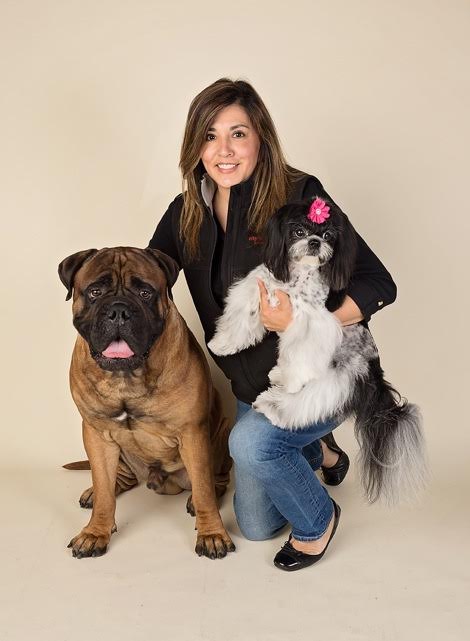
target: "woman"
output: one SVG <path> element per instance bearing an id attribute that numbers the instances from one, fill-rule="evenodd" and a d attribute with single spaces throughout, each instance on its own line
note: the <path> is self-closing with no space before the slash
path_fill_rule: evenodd
<path id="1" fill-rule="evenodd" d="M 165 252 L 175 259 L 183 270 L 208 342 L 214 334 L 216 318 L 221 314 L 226 292 L 233 280 L 244 276 L 261 262 L 262 233 L 267 219 L 282 205 L 317 195 L 327 195 L 318 179 L 289 167 L 284 159 L 273 122 L 263 102 L 250 84 L 222 78 L 203 90 L 191 103 L 181 151 L 180 163 L 185 191 L 173 201 L 157 227 L 149 246 Z M 262 343 L 231 356 L 213 357 L 230 381 L 237 400 L 237 420 L 230 437 L 229 446 L 235 465 L 235 485 L 234 508 L 241 531 L 248 539 L 261 540 L 272 537 L 289 521 L 293 534 L 274 559 L 275 566 L 288 571 L 310 566 L 322 557 L 337 527 L 340 511 L 314 473 L 321 465 L 325 482 L 333 485 L 342 482 L 349 465 L 348 457 L 336 444 L 330 432 L 337 426 L 331 420 L 299 431 L 283 430 L 272 425 L 265 416 L 254 411 L 250 406 L 259 393 L 269 387 L 268 373 L 276 362 L 277 333 L 283 331 L 292 320 L 289 296 L 278 291 L 279 307 L 269 307 L 264 286 L 260 282 L 260 311 L 262 322 L 269 331 Z M 367 321 L 374 312 L 395 300 L 396 288 L 388 272 L 359 235 L 356 269 L 342 305 L 336 310 L 332 299 L 327 306 L 344 325 Z"/>

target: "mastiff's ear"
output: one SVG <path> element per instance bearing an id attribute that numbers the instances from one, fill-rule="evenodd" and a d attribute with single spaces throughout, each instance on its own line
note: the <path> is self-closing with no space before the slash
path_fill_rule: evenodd
<path id="1" fill-rule="evenodd" d="M 67 300 L 71 299 L 73 288 L 73 283 L 75 275 L 84 263 L 99 251 L 96 249 L 88 249 L 76 253 L 66 258 L 59 264 L 58 271 L 60 279 L 67 289 L 68 291 L 66 299 Z"/>
<path id="2" fill-rule="evenodd" d="M 176 281 L 179 273 L 180 268 L 177 262 L 172 258 L 163 252 L 159 250 L 148 247 L 145 250 L 165 273 L 167 281 L 167 285 L 170 290 Z"/>

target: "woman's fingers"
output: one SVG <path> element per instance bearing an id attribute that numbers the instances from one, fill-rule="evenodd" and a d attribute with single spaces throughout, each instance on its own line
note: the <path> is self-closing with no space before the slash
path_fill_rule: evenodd
<path id="1" fill-rule="evenodd" d="M 277 306 L 272 306 L 269 301 L 267 288 L 262 280 L 258 279 L 258 284 L 260 292 L 260 317 L 261 321 L 268 331 L 284 331 L 292 320 L 292 308 L 289 295 L 285 292 L 281 290 L 275 290 L 275 294 L 278 301 Z"/>
<path id="2" fill-rule="evenodd" d="M 278 300 L 279 300 L 279 304 L 276 308 L 279 310 L 283 310 L 290 309 L 291 305 L 290 298 L 288 294 L 282 290 L 277 289 L 276 291 L 275 289 L 275 294 Z"/>
<path id="3" fill-rule="evenodd" d="M 268 296 L 268 292 L 266 287 L 264 283 L 261 279 L 257 279 L 260 293 L 260 308 L 263 312 L 269 305 Z"/>

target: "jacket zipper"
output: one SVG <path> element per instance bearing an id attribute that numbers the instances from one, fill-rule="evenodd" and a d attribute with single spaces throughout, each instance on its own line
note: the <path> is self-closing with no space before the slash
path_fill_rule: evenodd
<path id="1" fill-rule="evenodd" d="M 230 246 L 230 252 L 227 253 L 227 282 L 228 288 L 232 284 L 233 278 L 233 264 L 235 256 L 235 249 L 238 236 L 239 227 L 241 223 L 242 202 L 242 198 L 241 194 L 238 194 L 238 201 L 236 196 L 231 191 L 231 196 L 229 201 L 229 205 L 227 219 L 227 230 L 229 230 L 232 235 Z M 245 376 L 246 383 L 251 386 L 253 390 L 256 390 L 256 382 L 252 376 L 250 367 L 244 351 L 241 351 L 234 356 L 237 356 L 242 370 Z M 237 205 L 238 207 L 239 216 L 234 220 L 230 222 L 231 214 L 233 210 L 237 211 Z M 234 223 L 229 227 L 229 222 Z"/>
<path id="2" fill-rule="evenodd" d="M 222 308 L 215 299 L 213 294 L 212 287 L 212 275 L 213 261 L 217 239 L 217 227 L 212 213 L 206 205 L 206 211 L 210 217 L 211 222 L 212 236 L 212 243 L 211 254 L 208 273 L 208 286 L 210 294 L 211 300 L 218 310 L 222 311 Z"/>
<path id="3" fill-rule="evenodd" d="M 225 251 L 226 277 L 227 291 L 233 280 L 233 268 L 234 252 L 236 243 L 238 227 L 240 223 L 240 215 L 238 220 L 232 220 L 234 215 L 230 215 L 234 209 L 235 202 L 237 197 L 234 194 L 232 190 L 231 192 L 229 202 L 227 217 L 226 234 L 228 230 L 231 235 L 230 241 L 230 251 Z M 225 240 L 227 243 L 227 235 Z"/>

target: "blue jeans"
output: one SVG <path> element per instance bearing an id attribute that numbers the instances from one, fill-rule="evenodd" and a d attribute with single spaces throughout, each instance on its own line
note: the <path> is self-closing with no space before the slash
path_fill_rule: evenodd
<path id="1" fill-rule="evenodd" d="M 229 440 L 230 453 L 234 461 L 235 475 L 234 509 L 241 532 L 249 540 L 261 540 L 272 538 L 287 522 L 291 523 L 293 536 L 298 540 L 305 541 L 316 540 L 323 535 L 333 515 L 333 504 L 326 490 L 321 484 L 314 471 L 322 464 L 322 452 L 319 439 L 338 425 L 332 422 L 318 423 L 301 430 L 293 431 L 276 427 L 264 415 L 253 410 L 250 405 L 237 400 L 237 420 L 231 432 Z"/>

